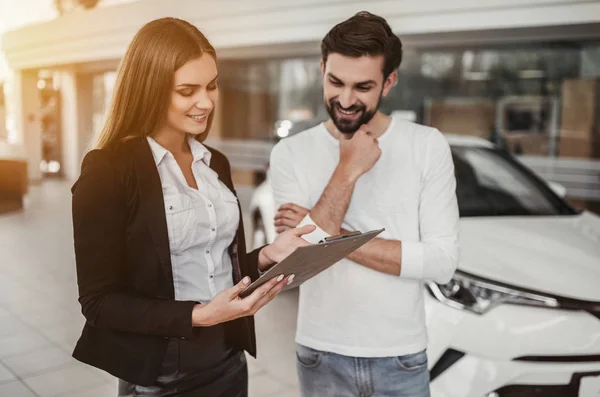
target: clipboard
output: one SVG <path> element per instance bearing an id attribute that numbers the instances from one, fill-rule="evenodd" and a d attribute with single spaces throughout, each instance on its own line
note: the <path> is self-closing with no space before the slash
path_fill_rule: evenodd
<path id="1" fill-rule="evenodd" d="M 282 274 L 287 275 L 295 274 L 294 280 L 291 284 L 284 287 L 283 291 L 297 287 L 307 280 L 315 276 L 325 270 L 368 242 L 385 230 L 384 228 L 363 233 L 357 231 L 335 236 L 328 237 L 316 244 L 297 248 L 293 253 L 277 264 L 273 266 L 259 278 L 253 282 L 242 291 L 239 296 L 243 298 L 251 294 L 254 290 L 262 285 L 266 282 Z"/>

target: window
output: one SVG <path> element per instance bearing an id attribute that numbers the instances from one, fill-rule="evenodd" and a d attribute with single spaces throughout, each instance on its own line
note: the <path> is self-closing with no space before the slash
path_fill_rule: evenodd
<path id="1" fill-rule="evenodd" d="M 459 204 L 460 215 L 464 217 L 471 216 L 509 216 L 574 214 L 570 207 L 551 192 L 547 186 L 527 171 L 508 155 L 497 150 L 473 147 L 459 147 L 452 148 L 457 184 L 457 196 Z"/>

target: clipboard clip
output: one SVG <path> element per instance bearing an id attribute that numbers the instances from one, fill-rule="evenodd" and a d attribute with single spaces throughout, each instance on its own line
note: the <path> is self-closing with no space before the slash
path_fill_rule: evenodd
<path id="1" fill-rule="evenodd" d="M 351 232 L 334 236 L 327 237 L 320 241 L 318 242 L 320 243 L 338 241 L 336 240 L 341 240 L 347 238 L 356 236 L 361 235 L 361 231 L 355 231 Z"/>

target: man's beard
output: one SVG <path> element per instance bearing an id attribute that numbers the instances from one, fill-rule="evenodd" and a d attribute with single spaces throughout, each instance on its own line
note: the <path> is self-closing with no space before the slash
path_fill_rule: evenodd
<path id="1" fill-rule="evenodd" d="M 361 105 L 355 104 L 346 109 L 342 108 L 338 101 L 336 99 L 332 99 L 327 103 L 326 101 L 326 109 L 329 115 L 339 132 L 347 134 L 353 134 L 363 125 L 369 123 L 379 109 L 382 96 L 380 95 L 377 104 L 373 110 L 367 110 L 365 105 Z M 345 111 L 351 111 L 363 112 L 357 120 L 347 120 L 339 116 L 335 109 L 336 107 Z"/>

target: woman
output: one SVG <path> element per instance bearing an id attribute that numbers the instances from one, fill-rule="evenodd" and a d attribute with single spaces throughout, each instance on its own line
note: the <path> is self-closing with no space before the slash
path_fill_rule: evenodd
<path id="1" fill-rule="evenodd" d="M 263 270 L 287 256 L 297 247 L 308 244 L 301 236 L 312 231 L 312 226 L 285 232 L 271 245 L 246 254 L 239 206 L 232 183 L 229 164 L 225 155 L 200 143 L 207 135 L 218 96 L 216 54 L 209 42 L 193 25 L 178 19 L 166 18 L 150 22 L 137 33 L 121 63 L 111 108 L 97 148 L 85 156 L 80 177 L 73 187 L 73 218 L 79 297 L 86 323 L 73 355 L 79 360 L 104 370 L 119 378 L 119 396 L 247 396 L 247 371 L 244 350 L 255 356 L 256 347 L 252 315 L 277 295 L 294 277 L 281 275 L 242 300 L 238 295 Z"/>

